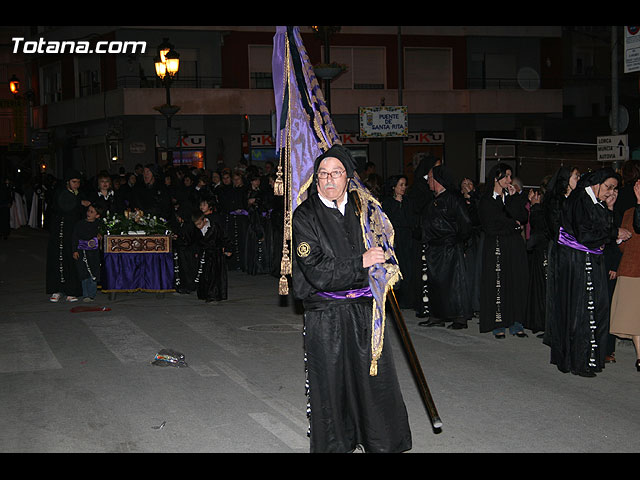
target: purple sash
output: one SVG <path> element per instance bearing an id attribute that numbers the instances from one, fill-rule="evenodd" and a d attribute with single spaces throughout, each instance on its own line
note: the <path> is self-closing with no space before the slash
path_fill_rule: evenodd
<path id="1" fill-rule="evenodd" d="M 99 245 L 98 238 L 96 237 L 91 238 L 93 239 L 85 240 L 79 239 L 78 242 L 78 249 L 81 250 L 97 250 Z"/>
<path id="2" fill-rule="evenodd" d="M 248 216 L 249 214 L 250 213 L 246 210 L 241 209 L 236 211 L 236 210 L 229 212 L 230 215 L 243 215 Z"/>
<path id="3" fill-rule="evenodd" d="M 372 297 L 371 287 L 369 286 L 358 289 L 344 291 L 328 292 L 318 292 L 317 295 L 324 298 L 339 299 L 349 299 L 363 297 Z"/>
<path id="4" fill-rule="evenodd" d="M 561 226 L 559 230 L 558 244 L 564 245 L 577 250 L 591 253 L 596 254 L 603 254 L 603 246 L 598 249 L 591 249 L 579 243 L 573 236 L 568 234 Z"/>

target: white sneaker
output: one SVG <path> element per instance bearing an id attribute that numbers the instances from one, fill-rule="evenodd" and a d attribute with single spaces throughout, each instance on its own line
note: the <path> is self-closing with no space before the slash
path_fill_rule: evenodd
<path id="1" fill-rule="evenodd" d="M 78 301 L 78 298 L 74 296 L 66 296 L 66 301 L 69 302 L 74 302 Z"/>
<path id="2" fill-rule="evenodd" d="M 49 299 L 52 302 L 58 302 L 60 299 L 62 295 L 63 294 L 57 293 L 55 293 L 51 295 Z"/>
<path id="3" fill-rule="evenodd" d="M 93 302 L 94 300 L 93 298 L 89 297 L 84 297 L 83 300 L 83 302 Z"/>

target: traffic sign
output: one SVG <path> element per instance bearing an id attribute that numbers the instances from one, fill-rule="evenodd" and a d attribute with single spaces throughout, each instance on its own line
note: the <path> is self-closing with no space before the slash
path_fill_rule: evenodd
<path id="1" fill-rule="evenodd" d="M 597 161 L 611 161 L 628 160 L 628 135 L 617 135 L 613 136 L 601 136 L 597 137 Z"/>

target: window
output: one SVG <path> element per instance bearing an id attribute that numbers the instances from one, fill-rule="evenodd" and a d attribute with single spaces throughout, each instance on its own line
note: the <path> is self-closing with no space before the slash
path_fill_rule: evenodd
<path id="1" fill-rule="evenodd" d="M 408 90 L 452 90 L 452 53 L 450 48 L 405 48 L 404 53 L 404 88 Z"/>
<path id="2" fill-rule="evenodd" d="M 249 58 L 250 88 L 255 89 L 273 89 L 272 72 L 272 46 L 260 45 L 250 45 L 248 54 Z"/>
<path id="3" fill-rule="evenodd" d="M 61 101 L 61 71 L 60 62 L 45 66 L 41 70 L 41 82 L 42 86 L 41 95 L 41 103 L 44 105 Z"/>
<path id="4" fill-rule="evenodd" d="M 385 89 L 385 51 L 383 47 L 344 47 L 330 46 L 330 61 L 347 66 L 347 70 L 331 81 L 331 88 L 354 89 Z M 321 57 L 324 58 L 324 50 Z"/>
<path id="5" fill-rule="evenodd" d="M 75 57 L 75 68 L 77 73 L 76 96 L 81 97 L 100 93 L 101 89 L 100 80 L 100 59 L 98 55 L 79 55 Z"/>

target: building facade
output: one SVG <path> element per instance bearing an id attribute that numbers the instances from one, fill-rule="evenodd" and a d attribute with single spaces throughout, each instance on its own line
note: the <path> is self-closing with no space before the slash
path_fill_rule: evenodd
<path id="1" fill-rule="evenodd" d="M 231 168 L 243 159 L 252 164 L 276 159 L 271 123 L 275 109 L 271 73 L 271 53 L 276 26 L 226 26 L 192 27 L 146 26 L 92 26 L 88 27 L 15 27 L 4 32 L 3 75 L 21 77 L 20 101 L 7 92 L 0 94 L 0 118 L 12 118 L 0 138 L 5 171 L 20 165 L 36 171 L 43 168 L 60 177 L 69 166 L 79 169 L 90 178 L 99 171 L 132 171 L 136 164 L 186 164 L 213 170 L 223 163 Z M 534 184 L 550 169 L 559 166 L 543 145 L 523 142 L 547 139 L 587 144 L 578 148 L 577 156 L 594 154 L 595 133 L 567 129 L 562 118 L 568 114 L 566 99 L 578 98 L 570 112 L 572 119 L 583 115 L 593 121 L 589 127 L 606 135 L 606 86 L 596 91 L 600 106 L 582 114 L 583 93 L 567 80 L 568 60 L 574 66 L 575 53 L 567 43 L 567 29 L 557 26 L 342 26 L 327 39 L 307 26 L 299 27 L 311 61 L 315 65 L 327 59 L 347 66 L 347 70 L 331 81 L 326 95 L 336 128 L 361 165 L 372 160 L 383 177 L 403 172 L 412 178 L 412 165 L 424 155 L 439 157 L 459 177 L 467 176 L 480 181 L 482 139 L 492 138 L 484 155 L 488 162 L 501 158 L 512 162 L 526 183 Z M 407 126 L 406 136 L 362 137 L 360 130 L 362 107 L 406 106 Z M 154 63 L 158 46 L 167 38 L 180 55 L 180 70 L 168 90 L 155 74 Z M 158 109 L 168 101 L 180 109 L 168 119 Z M 84 53 L 82 45 L 93 51 L 100 45 L 104 53 Z"/>

